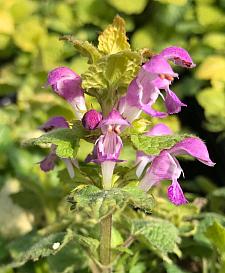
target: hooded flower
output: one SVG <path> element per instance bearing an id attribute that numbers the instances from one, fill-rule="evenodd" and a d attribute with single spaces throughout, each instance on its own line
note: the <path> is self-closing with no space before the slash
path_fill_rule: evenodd
<path id="1" fill-rule="evenodd" d="M 75 114 L 79 120 L 82 118 L 83 114 L 86 110 L 86 108 L 83 89 L 81 87 L 81 77 L 69 68 L 65 67 L 59 67 L 49 72 L 48 77 L 47 84 L 51 86 L 54 92 L 55 92 L 69 103 L 71 104 L 75 111 Z"/>
<path id="2" fill-rule="evenodd" d="M 170 46 L 172 47 L 165 48 L 160 54 L 162 56 L 167 60 L 171 60 L 177 65 L 187 68 L 192 68 L 196 66 L 193 62 L 193 61 L 189 54 L 185 49 L 178 47 L 174 46 Z"/>
<path id="3" fill-rule="evenodd" d="M 170 86 L 174 78 L 177 77 L 178 79 L 178 74 L 174 72 L 167 60 L 172 60 L 177 64 L 182 66 L 191 68 L 195 66 L 191 58 L 188 53 L 184 49 L 176 47 L 165 48 L 160 54 L 154 56 L 146 63 L 142 67 L 136 78 L 131 82 L 128 88 L 127 93 L 119 102 L 119 110 L 122 115 L 131 122 L 135 119 L 138 118 L 141 112 L 142 111 L 154 117 L 164 118 L 168 114 L 172 114 L 180 112 L 182 106 L 186 106 L 176 95 L 170 88 Z M 157 111 L 154 109 L 152 107 L 160 94 L 163 98 L 167 111 L 167 113 Z M 160 90 L 164 90 L 166 93 L 166 97 L 164 98 Z"/>
<path id="4" fill-rule="evenodd" d="M 106 188 L 110 187 L 112 180 L 113 171 L 115 166 L 116 162 L 122 162 L 118 159 L 123 145 L 122 141 L 119 135 L 122 129 L 130 125 L 120 114 L 117 110 L 113 109 L 108 116 L 108 117 L 104 118 L 100 124 L 101 129 L 103 134 L 99 137 L 95 144 L 93 152 L 91 156 L 89 155 L 86 161 L 92 161 L 101 164 L 103 180 L 103 186 Z"/>
<path id="5" fill-rule="evenodd" d="M 214 163 L 210 160 L 208 152 L 206 146 L 203 141 L 196 137 L 189 137 L 174 145 L 172 148 L 165 150 L 161 151 L 158 156 L 148 156 L 143 153 L 137 153 L 137 162 L 139 163 L 137 171 L 137 175 L 140 177 L 145 167 L 151 162 L 151 166 L 147 169 L 146 173 L 140 182 L 140 186 L 143 190 L 147 191 L 153 186 L 157 184 L 163 180 L 171 180 L 172 182 L 168 189 L 168 197 L 170 201 L 176 205 L 180 205 L 186 203 L 187 201 L 179 184 L 178 179 L 183 171 L 176 157 L 178 155 L 182 155 L 186 154 L 190 155 L 194 157 L 201 162 L 209 166 L 214 166 Z M 161 130 L 161 134 L 170 134 L 170 131 L 165 132 L 165 128 Z M 148 135 L 152 135 L 149 132 Z M 140 164 L 142 167 L 140 170 Z M 154 131 L 154 127 L 152 130 Z M 158 132 L 160 133 L 160 129 Z"/>
<path id="6" fill-rule="evenodd" d="M 39 127 L 39 129 L 45 132 L 48 132 L 55 129 L 62 128 L 69 128 L 69 125 L 65 118 L 61 116 L 57 116 L 49 119 L 46 123 Z M 50 149 L 50 153 L 40 162 L 40 168 L 45 172 L 47 172 L 54 169 L 55 165 L 55 161 L 57 160 L 58 156 L 57 157 L 56 152 L 57 146 L 54 144 L 52 144 Z M 74 166 L 78 167 L 78 163 L 75 159 L 61 158 L 64 162 L 66 165 L 69 174 L 72 179 L 74 176 L 74 171 L 73 166 Z"/>

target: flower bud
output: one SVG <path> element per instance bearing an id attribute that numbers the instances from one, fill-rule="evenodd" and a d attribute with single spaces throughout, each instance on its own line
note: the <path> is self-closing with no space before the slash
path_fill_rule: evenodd
<path id="1" fill-rule="evenodd" d="M 102 118 L 102 114 L 97 111 L 93 109 L 88 111 L 84 114 L 84 115 L 82 119 L 82 123 L 85 129 L 92 130 L 96 129 L 100 122 L 101 122 Z"/>

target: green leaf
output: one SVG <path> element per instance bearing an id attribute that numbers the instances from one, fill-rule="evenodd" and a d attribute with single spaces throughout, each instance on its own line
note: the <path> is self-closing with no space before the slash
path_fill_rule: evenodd
<path id="1" fill-rule="evenodd" d="M 124 187 L 123 190 L 126 194 L 130 204 L 136 208 L 138 208 L 146 212 L 151 212 L 152 208 L 153 208 L 155 203 L 153 197 L 142 190 L 136 187 L 128 186 L 126 187 Z"/>
<path id="2" fill-rule="evenodd" d="M 75 235 L 75 241 L 80 242 L 78 243 L 86 249 L 89 250 L 92 254 L 96 254 L 97 250 L 99 246 L 99 241 L 93 238 L 84 236 L 82 235 Z"/>
<path id="3" fill-rule="evenodd" d="M 219 214 L 213 213 L 203 213 L 199 215 L 204 218 L 200 221 L 200 222 L 197 228 L 196 232 L 194 236 L 194 239 L 210 246 L 211 246 L 209 239 L 207 238 L 205 233 L 210 226 L 212 226 L 215 221 L 220 223 L 225 224 L 225 217 Z"/>
<path id="4" fill-rule="evenodd" d="M 143 242 L 149 247 L 157 252 L 163 256 L 167 254 L 168 253 L 172 253 L 172 252 L 176 253 L 177 247 L 177 243 L 179 243 L 180 239 L 178 234 L 178 230 L 173 224 L 168 221 L 156 218 L 151 217 L 149 220 L 136 220 L 132 221 L 132 235 L 134 236 Z"/>
<path id="5" fill-rule="evenodd" d="M 147 4 L 148 1 L 146 0 L 140 0 L 136 1 L 124 0 L 123 1 L 119 0 L 108 0 L 109 3 L 118 10 L 127 14 L 138 14 L 142 12 Z"/>
<path id="6" fill-rule="evenodd" d="M 129 271 L 129 273 L 145 273 L 146 271 L 146 267 L 144 263 L 142 262 L 137 263 L 136 265 L 132 266 L 132 267 Z"/>
<path id="7" fill-rule="evenodd" d="M 55 130 L 50 132 L 43 135 L 38 138 L 32 139 L 29 140 L 24 142 L 23 144 L 27 145 L 31 145 L 50 144 L 48 143 L 57 145 L 56 153 L 59 157 L 66 158 L 70 157 L 72 158 L 76 155 L 78 147 L 79 147 L 79 142 L 80 132 L 76 132 L 75 130 L 71 129 L 57 129 Z"/>
<path id="8" fill-rule="evenodd" d="M 71 194 L 67 200 L 72 204 L 72 208 L 80 209 L 84 211 L 93 217 L 98 219 L 105 216 L 109 213 L 115 211 L 121 211 L 126 208 L 127 204 L 143 210 L 150 213 L 154 205 L 153 197 L 149 195 L 140 189 L 133 187 L 134 188 L 129 187 L 120 189 L 121 188 L 113 188 L 109 190 L 102 190 L 92 185 L 86 186 L 78 186 Z"/>
<path id="9" fill-rule="evenodd" d="M 112 227 L 112 231 L 111 246 L 112 248 L 116 248 L 118 246 L 123 244 L 123 239 L 120 232 L 114 227 Z"/>
<path id="10" fill-rule="evenodd" d="M 182 135 L 175 135 L 155 136 L 135 135 L 131 135 L 131 140 L 133 144 L 136 149 L 142 151 L 147 154 L 152 155 L 158 155 L 161 151 L 165 149 L 169 149 L 177 143 L 181 141 L 190 136 L 191 135 L 184 134 Z"/>
<path id="11" fill-rule="evenodd" d="M 9 244 L 8 248 L 14 260 L 13 262 L 3 267 L 6 268 L 10 268 L 19 267 L 23 265 L 30 260 L 35 261 L 39 260 L 41 258 L 57 254 L 60 258 L 60 253 L 63 248 L 73 241 L 76 245 L 77 250 L 81 246 L 89 251 L 95 255 L 99 246 L 98 240 L 92 238 L 77 234 L 69 229 L 65 232 L 60 232 L 56 233 L 43 237 L 38 233 L 33 232 L 26 235 Z"/>
<path id="12" fill-rule="evenodd" d="M 100 189 L 94 186 L 90 185 L 91 186 L 86 186 L 84 187 L 80 186 L 73 192 L 69 198 L 69 202 L 70 202 L 76 206 L 76 209 L 80 209 L 84 211 L 93 217 L 97 219 L 106 215 L 111 211 L 119 209 L 121 209 L 123 205 L 123 196 L 121 192 L 119 190 L 115 189 L 107 191 L 103 190 Z"/>
<path id="13" fill-rule="evenodd" d="M 70 231 L 66 232 L 60 232 L 52 234 L 46 237 L 41 237 L 40 235 L 33 233 L 28 234 L 11 243 L 8 247 L 11 254 L 15 261 L 9 265 L 12 267 L 19 267 L 26 263 L 26 262 L 30 260 L 37 261 L 42 257 L 46 257 L 50 255 L 54 254 L 61 250 L 64 246 L 72 240 L 74 236 Z"/>
<path id="14" fill-rule="evenodd" d="M 87 90 L 85 91 L 93 90 L 106 89 L 107 87 L 107 82 L 105 78 L 104 77 L 104 71 L 106 63 L 106 59 L 102 58 L 95 64 L 89 66 L 88 70 L 84 73 L 82 75 L 82 87 Z"/>
<path id="15" fill-rule="evenodd" d="M 58 252 L 54 255 L 52 255 L 47 258 L 50 269 L 49 271 L 53 273 L 66 273 L 83 272 L 83 268 L 87 268 L 87 256 L 85 252 L 82 249 L 77 242 L 73 241 L 75 242 L 71 242 L 65 246 L 62 250 Z"/>
<path id="16" fill-rule="evenodd" d="M 126 91 L 127 87 L 131 81 L 137 74 L 139 70 L 141 62 L 141 56 L 138 52 L 125 51 L 121 51 L 123 52 L 116 53 L 100 59 L 96 64 L 90 65 L 88 69 L 82 76 L 83 81 L 82 82 L 82 87 L 88 91 L 91 90 L 95 90 L 96 93 L 100 90 L 112 90 L 119 89 L 118 91 L 121 93 Z"/>
<path id="17" fill-rule="evenodd" d="M 212 243 L 217 249 L 218 251 L 221 255 L 225 253 L 225 227 L 223 227 L 220 223 L 216 222 L 213 223 L 213 224 L 206 229 L 205 234 L 206 236 Z"/>
<path id="18" fill-rule="evenodd" d="M 70 36 L 64 36 L 59 39 L 68 41 L 73 44 L 74 48 L 83 55 L 83 56 L 88 57 L 88 63 L 95 63 L 100 59 L 102 55 L 95 46 L 90 43 L 87 41 L 75 40 Z"/>
<path id="19" fill-rule="evenodd" d="M 124 20 L 119 16 L 116 16 L 114 19 L 112 24 L 106 27 L 106 29 L 99 35 L 98 40 L 99 41 L 98 48 L 101 51 L 106 54 L 112 54 L 125 50 L 129 50 L 130 46 L 126 39 L 128 39 L 126 35 L 125 24 Z"/>
<path id="20" fill-rule="evenodd" d="M 104 75 L 110 87 L 114 87 L 116 90 L 118 87 L 122 87 L 126 88 L 135 76 L 136 76 L 140 66 L 141 62 L 141 57 L 139 53 L 127 51 L 124 51 L 119 53 L 111 55 L 108 57 L 105 69 Z"/>

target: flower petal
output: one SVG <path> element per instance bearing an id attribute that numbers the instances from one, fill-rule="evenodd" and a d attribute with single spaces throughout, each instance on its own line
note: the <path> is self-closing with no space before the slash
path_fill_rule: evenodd
<path id="1" fill-rule="evenodd" d="M 69 79 L 80 78 L 79 75 L 74 72 L 74 71 L 67 67 L 58 67 L 49 72 L 48 77 L 47 84 L 53 86 L 55 86 L 58 82 L 59 81 L 65 79 Z"/>
<path id="2" fill-rule="evenodd" d="M 141 112 L 142 111 L 138 108 L 134 106 L 131 106 L 127 101 L 125 96 L 120 99 L 118 109 L 123 118 L 124 118 L 130 123 L 131 123 L 140 116 Z"/>
<path id="3" fill-rule="evenodd" d="M 121 138 L 113 131 L 109 131 L 99 137 L 99 138 L 96 142 L 95 147 L 93 152 L 93 156 L 97 157 L 91 160 L 92 161 L 98 163 L 104 162 L 105 161 L 109 161 L 120 162 L 123 160 L 119 160 L 119 155 L 123 145 Z"/>
<path id="4" fill-rule="evenodd" d="M 161 54 L 153 56 L 147 63 L 146 63 L 142 66 L 144 70 L 150 74 L 151 78 L 150 78 L 151 80 L 160 75 L 163 74 L 169 75 L 173 77 L 178 77 L 178 74 L 174 72 L 171 66 Z"/>
<path id="5" fill-rule="evenodd" d="M 168 135 L 172 135 L 173 133 L 171 129 L 167 126 L 164 124 L 160 123 L 156 125 L 149 130 L 145 135 L 150 136 L 155 136 Z"/>
<path id="6" fill-rule="evenodd" d="M 54 129 L 61 128 L 69 128 L 69 125 L 65 118 L 61 116 L 57 116 L 50 118 L 48 121 L 38 128 L 41 130 L 45 132 L 48 132 Z"/>
<path id="7" fill-rule="evenodd" d="M 159 54 L 162 56 L 166 59 L 169 60 L 171 60 L 177 65 L 188 68 L 192 68 L 196 66 L 193 62 L 193 61 L 188 52 L 184 49 L 179 47 L 173 46 L 166 48 Z"/>
<path id="8" fill-rule="evenodd" d="M 196 137 L 190 137 L 188 138 L 187 138 L 174 145 L 171 149 L 170 149 L 166 151 L 170 153 L 173 155 L 188 154 L 194 157 L 201 162 L 209 166 L 213 166 L 216 164 L 214 163 L 213 163 L 209 157 L 208 151 L 206 146 L 202 140 Z"/>
<path id="9" fill-rule="evenodd" d="M 69 158 L 62 158 L 62 159 L 64 162 L 67 168 L 68 173 L 71 179 L 74 178 L 75 174 L 72 162 L 71 161 Z"/>
<path id="10" fill-rule="evenodd" d="M 42 171 L 47 172 L 54 169 L 55 165 L 55 162 L 58 157 L 57 156 L 55 150 L 56 150 L 56 146 L 53 144 L 52 143 L 50 152 L 40 163 L 40 167 Z"/>
<path id="11" fill-rule="evenodd" d="M 179 182 L 175 179 L 172 183 L 168 188 L 167 194 L 169 199 L 172 203 L 176 205 L 180 205 L 184 204 L 188 202 L 184 195 L 184 194 L 180 186 Z"/>
<path id="12" fill-rule="evenodd" d="M 60 96 L 70 103 L 73 107 L 78 118 L 81 119 L 83 115 L 81 111 L 86 111 L 86 107 L 84 97 L 84 93 L 82 88 L 81 87 L 81 77 L 70 69 L 66 67 L 59 67 L 49 72 L 48 77 L 48 85 L 51 85 L 54 92 L 55 92 Z"/>
<path id="13" fill-rule="evenodd" d="M 100 126 L 102 130 L 103 133 L 105 133 L 109 125 L 119 125 L 124 127 L 124 126 L 126 127 L 130 125 L 130 123 L 123 118 L 119 112 L 115 109 L 114 109 L 109 113 L 108 117 L 105 118 L 101 121 Z"/>
<path id="14" fill-rule="evenodd" d="M 168 116 L 168 114 L 167 113 L 158 111 L 152 108 L 148 105 L 143 105 L 142 108 L 143 111 L 147 114 L 153 117 L 162 118 L 164 118 Z"/>
<path id="15" fill-rule="evenodd" d="M 142 174 L 144 170 L 148 163 L 150 163 L 154 158 L 154 156 L 151 156 L 147 155 L 144 153 L 140 151 L 137 151 L 136 158 L 137 169 L 136 170 L 136 174 L 138 178 L 141 177 Z"/>
<path id="16" fill-rule="evenodd" d="M 181 107 L 183 106 L 187 106 L 186 104 L 182 103 L 178 97 L 177 97 L 175 93 L 168 89 L 167 92 L 165 100 L 166 107 L 169 114 L 172 114 L 177 113 L 181 111 Z"/>
<path id="17" fill-rule="evenodd" d="M 182 169 L 180 167 L 171 155 L 166 151 L 162 151 L 159 155 L 154 158 L 151 165 L 147 171 L 145 175 L 141 181 L 139 187 L 146 191 L 147 191 L 154 185 L 158 183 L 163 180 L 172 180 L 179 177 L 181 173 Z"/>

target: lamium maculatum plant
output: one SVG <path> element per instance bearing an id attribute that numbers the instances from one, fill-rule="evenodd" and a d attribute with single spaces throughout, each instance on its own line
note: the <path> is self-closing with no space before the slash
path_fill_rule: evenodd
<path id="1" fill-rule="evenodd" d="M 78 228 L 79 225 L 72 220 L 67 223 L 65 237 L 55 239 L 51 253 L 56 254 L 67 244 L 73 240 L 83 248 L 86 254 L 88 265 L 92 272 L 105 273 L 114 272 L 122 257 L 132 256 L 132 250 L 128 248 L 136 241 L 142 243 L 146 240 L 146 227 L 152 223 L 160 225 L 157 217 L 151 215 L 152 208 L 158 205 L 152 193 L 153 188 L 160 186 L 166 180 L 172 181 L 167 190 L 168 200 L 175 206 L 188 206 L 188 199 L 185 195 L 178 180 L 183 172 L 177 157 L 181 155 L 188 155 L 209 166 L 214 165 L 209 156 L 205 143 L 198 137 L 186 134 L 173 134 L 172 130 L 163 123 L 164 118 L 182 111 L 183 107 L 187 107 L 171 89 L 174 79 L 178 79 L 178 73 L 174 72 L 171 63 L 184 69 L 193 69 L 195 65 L 188 52 L 183 48 L 176 46 L 171 46 L 159 52 L 154 54 L 147 50 L 132 51 L 126 35 L 124 21 L 117 15 L 113 22 L 99 35 L 97 47 L 86 41 L 75 40 L 66 36 L 61 39 L 72 43 L 77 51 L 88 58 L 89 67 L 85 73 L 79 75 L 68 67 L 57 67 L 50 71 L 47 77 L 47 86 L 73 108 L 74 114 L 74 120 L 66 120 L 64 116 L 51 117 L 40 129 L 45 132 L 41 137 L 27 141 L 31 144 L 37 145 L 45 143 L 50 144 L 50 152 L 47 157 L 40 162 L 41 169 L 45 172 L 52 171 L 59 157 L 66 165 L 73 189 L 67 198 L 71 208 L 68 218 L 80 213 L 87 231 Z M 79 143 L 82 139 L 92 144 L 93 148 L 82 163 L 76 157 L 79 150 Z M 160 118 L 162 122 L 150 127 L 146 121 L 146 130 L 137 130 L 137 124 L 141 119 L 141 115 L 148 115 L 152 120 Z M 126 165 L 128 158 L 119 157 L 124 145 L 136 151 L 136 160 Z M 167 254 L 178 248 L 179 239 L 175 238 L 170 249 L 159 255 L 167 262 L 171 262 Z M 88 107 L 87 101 L 94 97 L 96 108 Z M 159 111 L 156 106 L 160 99 L 166 111 Z M 158 253 L 157 248 L 152 241 L 152 249 Z M 177 237 L 168 229 L 171 233 L 170 238 Z M 149 215 L 147 221 L 144 215 Z M 115 243 L 115 236 L 119 242 Z"/>

